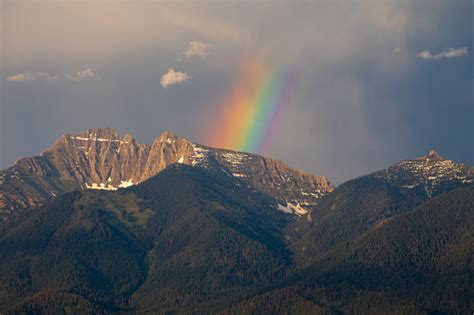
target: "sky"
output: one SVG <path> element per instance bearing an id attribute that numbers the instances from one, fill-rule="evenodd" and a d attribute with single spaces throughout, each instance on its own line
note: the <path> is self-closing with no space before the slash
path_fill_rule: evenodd
<path id="1" fill-rule="evenodd" d="M 138 141 L 150 144 L 161 132 L 168 130 L 202 144 L 241 149 L 234 141 L 219 142 L 214 135 L 226 135 L 228 109 L 240 106 L 235 100 L 236 90 L 248 104 L 257 104 L 262 91 L 270 87 L 280 103 L 270 101 L 266 114 L 245 116 L 237 111 L 230 114 L 242 118 L 232 131 L 246 133 L 248 123 L 265 133 L 266 151 L 252 150 L 283 161 L 294 167 L 327 177 L 336 184 L 389 166 L 401 160 L 422 156 L 433 148 L 448 159 L 474 166 L 474 113 L 473 2 L 469 0 L 423 1 L 388 0 L 280 1 L 182 1 L 174 2 L 144 1 L 82 1 L 2 0 L 0 4 L 0 169 L 8 168 L 17 158 L 36 155 L 49 146 L 62 134 L 80 132 L 88 128 L 113 127 L 123 134 L 130 131 Z M 290 73 L 292 86 L 276 84 L 283 73 Z"/>

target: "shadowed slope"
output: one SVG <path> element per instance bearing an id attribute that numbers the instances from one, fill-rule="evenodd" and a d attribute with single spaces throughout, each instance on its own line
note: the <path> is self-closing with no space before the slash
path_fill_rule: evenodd
<path id="1" fill-rule="evenodd" d="M 87 308 L 97 305 L 105 311 L 140 309 L 153 312 L 200 305 L 207 308 L 250 294 L 274 283 L 286 275 L 291 265 L 290 256 L 281 237 L 281 231 L 293 218 L 288 215 L 275 210 L 273 199 L 235 181 L 223 173 L 217 174 L 184 165 L 175 165 L 135 187 L 117 192 L 90 191 L 66 194 L 50 203 L 5 223 L 0 240 L 1 296 L 0 309 L 21 310 L 46 310 L 49 303 Z M 82 298 L 74 300 L 74 295 Z"/>
<path id="2" fill-rule="evenodd" d="M 405 213 L 395 216 L 372 229 L 363 235 L 330 250 L 313 264 L 296 275 L 286 279 L 281 288 L 242 302 L 234 310 L 249 310 L 257 314 L 258 309 L 268 309 L 272 306 L 283 305 L 278 310 L 287 310 L 297 306 L 311 313 L 319 308 L 318 313 L 342 313 L 399 314 L 469 314 L 474 307 L 472 299 L 473 279 L 474 234 L 471 229 L 474 224 L 474 187 L 470 186 L 442 194 Z"/>

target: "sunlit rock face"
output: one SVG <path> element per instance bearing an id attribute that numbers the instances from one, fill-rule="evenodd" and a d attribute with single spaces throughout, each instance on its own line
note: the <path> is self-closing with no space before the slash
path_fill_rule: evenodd
<path id="1" fill-rule="evenodd" d="M 172 164 L 178 163 L 205 168 L 214 172 L 222 172 L 234 179 L 237 185 L 246 185 L 272 196 L 282 207 L 275 206 L 275 208 L 303 216 L 320 198 L 331 191 L 333 187 L 327 178 L 291 168 L 283 162 L 253 154 L 213 148 L 200 145 L 167 131 L 158 136 L 151 145 L 139 143 L 129 133 L 122 137 L 112 128 L 87 129 L 80 134 L 65 134 L 58 139 L 53 146 L 42 152 L 39 156 L 19 159 L 8 169 L 0 172 L 0 217 L 5 217 L 21 209 L 39 205 L 47 200 L 67 191 L 83 189 L 114 190 L 131 186 L 146 180 Z"/>

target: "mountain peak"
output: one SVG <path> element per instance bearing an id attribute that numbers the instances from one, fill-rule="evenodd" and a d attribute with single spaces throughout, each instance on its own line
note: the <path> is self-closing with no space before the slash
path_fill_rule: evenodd
<path id="1" fill-rule="evenodd" d="M 127 134 L 126 132 L 123 138 L 123 141 L 132 143 L 136 141 L 135 140 L 132 134 L 127 132 Z"/>
<path id="2" fill-rule="evenodd" d="M 79 133 L 70 134 L 68 133 L 62 136 L 62 138 L 77 140 L 96 140 L 100 141 L 109 140 L 121 140 L 121 136 L 115 129 L 111 128 L 91 128 Z"/>
<path id="3" fill-rule="evenodd" d="M 430 150 L 427 155 L 418 158 L 414 160 L 404 160 L 384 170 L 380 171 L 374 173 L 376 177 L 381 178 L 401 187 L 415 191 L 416 190 L 430 198 L 438 194 L 449 190 L 455 187 L 472 184 L 474 181 L 474 174 L 473 169 L 464 165 L 442 157 L 439 153 L 434 150 Z"/>
<path id="4" fill-rule="evenodd" d="M 112 128 L 90 128 L 92 129 L 87 129 L 83 134 L 89 135 L 89 137 L 112 139 L 116 140 L 121 138 L 119 132 Z"/>
<path id="5" fill-rule="evenodd" d="M 428 154 L 428 158 L 432 158 L 431 159 L 435 158 L 440 159 L 444 159 L 438 152 L 434 150 L 430 150 Z"/>
<path id="6" fill-rule="evenodd" d="M 164 140 L 168 139 L 172 140 L 176 140 L 180 139 L 174 132 L 170 131 L 164 131 L 163 134 L 162 132 L 158 138 L 158 140 Z"/>
<path id="7" fill-rule="evenodd" d="M 436 150 L 432 149 L 431 149 L 426 156 L 420 157 L 416 159 L 418 160 L 435 161 L 443 161 L 446 159 L 440 155 Z"/>

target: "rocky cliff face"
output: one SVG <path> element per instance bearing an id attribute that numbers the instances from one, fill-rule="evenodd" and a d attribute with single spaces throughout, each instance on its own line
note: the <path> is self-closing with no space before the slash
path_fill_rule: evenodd
<path id="1" fill-rule="evenodd" d="M 172 132 L 165 132 L 155 139 L 151 146 L 137 142 L 129 133 L 122 137 L 114 129 L 91 129 L 79 134 L 65 134 L 50 148 L 46 150 L 39 156 L 20 159 L 10 168 L 0 172 L 0 218 L 8 216 L 18 210 L 38 205 L 64 192 L 79 189 L 97 189 L 114 190 L 130 186 L 144 181 L 173 163 L 181 163 L 198 167 L 203 167 L 215 172 L 223 172 L 234 179 L 237 185 L 246 185 L 270 195 L 277 201 L 276 208 L 283 211 L 300 215 L 304 214 L 324 195 L 334 189 L 327 178 L 292 169 L 285 163 L 253 154 L 213 148 L 199 145 L 185 138 L 178 137 Z"/>

